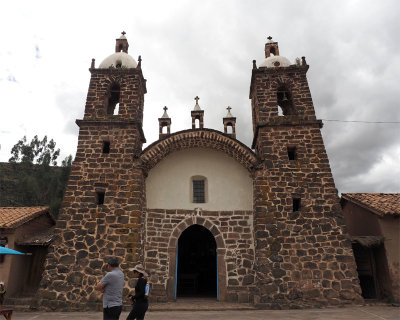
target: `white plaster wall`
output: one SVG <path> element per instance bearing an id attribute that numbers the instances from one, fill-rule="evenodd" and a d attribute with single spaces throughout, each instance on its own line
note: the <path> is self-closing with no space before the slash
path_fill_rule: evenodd
<path id="1" fill-rule="evenodd" d="M 238 162 L 229 156 L 222 152 L 211 149 L 199 148 L 194 148 L 174 152 L 170 154 L 161 161 L 150 171 L 146 180 L 146 188 L 147 208 L 158 209 L 192 209 L 200 207 L 204 210 L 252 210 L 253 206 L 253 199 L 252 194 L 253 186 L 253 182 L 249 172 Z M 191 177 L 198 175 L 207 177 L 208 188 L 207 203 L 191 203 Z"/>

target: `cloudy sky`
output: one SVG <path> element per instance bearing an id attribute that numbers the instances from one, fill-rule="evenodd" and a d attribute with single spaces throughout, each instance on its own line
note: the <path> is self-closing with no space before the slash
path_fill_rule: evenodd
<path id="1" fill-rule="evenodd" d="M 142 69 L 147 82 L 148 92 L 145 97 L 144 131 L 149 144 L 158 138 L 158 119 L 167 105 L 173 132 L 191 127 L 190 112 L 197 94 L 200 98 L 199 104 L 205 111 L 205 127 L 223 130 L 222 120 L 229 104 L 232 108 L 232 114 L 237 117 L 237 138 L 250 146 L 252 138 L 250 101 L 248 97 L 253 58 L 259 64 L 264 58 L 264 45 L 269 35 L 279 42 L 280 54 L 292 61 L 297 57 L 305 56 L 310 67 L 308 77 L 317 117 L 325 120 L 322 132 L 337 188 L 341 192 L 400 192 L 400 60 L 399 21 L 400 1 L 345 0 L 341 1 L 306 0 L 300 1 L 200 0 L 192 1 L 2 1 L 0 5 L 0 97 L 0 161 L 8 161 L 12 146 L 25 135 L 30 141 L 36 133 L 41 138 L 46 135 L 56 141 L 63 158 L 69 154 L 75 155 L 78 131 L 75 120 L 82 118 L 90 76 L 88 69 L 92 58 L 96 58 L 96 66 L 114 50 L 115 40 L 123 29 L 130 43 L 129 52 L 136 60 L 138 55 L 142 56 Z"/>

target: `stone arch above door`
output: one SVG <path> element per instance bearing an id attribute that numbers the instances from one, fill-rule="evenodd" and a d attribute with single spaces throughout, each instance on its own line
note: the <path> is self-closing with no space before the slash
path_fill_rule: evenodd
<path id="1" fill-rule="evenodd" d="M 226 273 L 225 254 L 226 250 L 225 243 L 221 233 L 217 226 L 207 219 L 200 216 L 193 216 L 188 218 L 187 218 L 181 222 L 176 226 L 171 234 L 168 245 L 169 267 L 169 271 L 167 289 L 168 298 L 173 299 L 175 295 L 175 280 L 177 245 L 179 238 L 184 230 L 193 225 L 199 225 L 210 231 L 216 242 L 216 247 L 218 263 L 218 280 L 219 286 L 218 288 L 219 292 L 218 296 L 220 301 L 226 301 Z"/>
<path id="2" fill-rule="evenodd" d="M 177 225 L 171 235 L 169 242 L 168 249 L 175 248 L 176 250 L 177 243 L 179 238 L 183 231 L 192 225 L 196 224 L 204 227 L 210 231 L 214 237 L 217 245 L 217 249 L 225 249 L 224 241 L 220 232 L 217 226 L 207 219 L 199 216 L 194 216 L 184 220 Z"/>

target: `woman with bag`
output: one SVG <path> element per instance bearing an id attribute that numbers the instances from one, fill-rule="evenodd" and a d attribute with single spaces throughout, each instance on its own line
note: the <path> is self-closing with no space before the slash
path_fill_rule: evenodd
<path id="1" fill-rule="evenodd" d="M 148 293 L 149 287 L 146 291 L 147 279 L 148 275 L 141 264 L 137 264 L 133 269 L 134 277 L 138 279 L 137 283 L 135 287 L 135 294 L 130 296 L 131 302 L 132 300 L 133 305 L 132 309 L 127 318 L 127 320 L 143 320 L 146 312 L 148 308 Z"/>

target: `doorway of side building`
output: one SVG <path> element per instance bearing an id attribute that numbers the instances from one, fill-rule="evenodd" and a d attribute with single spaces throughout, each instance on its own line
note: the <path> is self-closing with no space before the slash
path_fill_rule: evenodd
<path id="1" fill-rule="evenodd" d="M 33 296 L 37 293 L 44 270 L 44 266 L 46 257 L 48 250 L 48 246 L 23 246 L 22 252 L 30 252 L 31 254 L 25 261 L 25 274 L 22 289 L 18 296 L 25 297 L 29 297 Z"/>
<path id="2" fill-rule="evenodd" d="M 217 263 L 216 244 L 213 234 L 207 229 L 199 225 L 193 225 L 183 231 L 178 241 L 176 287 L 177 298 L 182 297 L 198 297 L 217 298 Z"/>
<path id="3" fill-rule="evenodd" d="M 360 237 L 356 238 L 359 242 L 353 242 L 352 246 L 357 268 L 363 299 L 382 299 L 390 295 L 390 279 L 387 266 L 384 247 L 382 243 L 375 239 L 381 237 L 374 237 Z"/>

